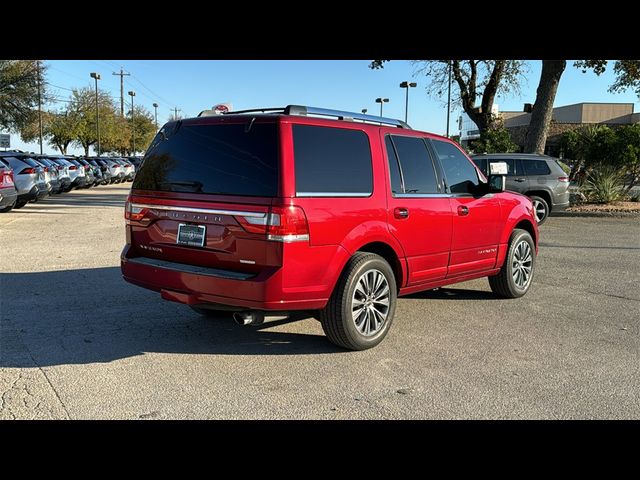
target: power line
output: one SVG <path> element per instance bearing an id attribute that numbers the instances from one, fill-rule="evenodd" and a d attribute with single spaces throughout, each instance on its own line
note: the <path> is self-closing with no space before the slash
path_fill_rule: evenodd
<path id="1" fill-rule="evenodd" d="M 178 102 L 173 102 L 166 99 L 161 96 L 152 90 L 148 87 L 139 79 L 134 75 L 132 73 L 131 77 L 137 82 L 145 89 L 148 91 L 158 99 L 166 103 L 167 104 L 174 104 L 174 105 Z"/>

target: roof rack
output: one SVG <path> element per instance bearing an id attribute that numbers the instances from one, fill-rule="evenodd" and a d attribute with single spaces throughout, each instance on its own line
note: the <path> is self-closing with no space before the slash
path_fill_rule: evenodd
<path id="1" fill-rule="evenodd" d="M 380 117 L 353 112 L 298 105 L 289 105 L 285 107 L 267 108 L 260 108 L 245 110 L 224 112 L 222 115 L 245 114 L 252 113 L 281 113 L 287 115 L 297 115 L 304 116 L 308 115 L 334 117 L 340 120 L 351 121 L 356 120 L 369 123 L 391 125 L 399 128 L 412 129 L 408 124 L 400 120 L 384 117 Z M 208 116 L 210 111 L 203 111 L 199 116 Z"/>

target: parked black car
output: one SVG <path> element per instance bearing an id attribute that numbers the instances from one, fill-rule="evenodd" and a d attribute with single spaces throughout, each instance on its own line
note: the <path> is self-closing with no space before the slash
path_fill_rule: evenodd
<path id="1" fill-rule="evenodd" d="M 474 162 L 487 177 L 488 165 L 494 162 L 505 162 L 508 166 L 508 174 L 506 178 L 506 189 L 529 196 L 533 203 L 536 214 L 536 219 L 539 225 L 543 224 L 551 212 L 566 209 L 569 205 L 569 176 L 563 169 L 559 160 L 545 155 L 514 153 L 506 154 L 497 153 L 493 154 L 483 154 L 470 156 Z"/>

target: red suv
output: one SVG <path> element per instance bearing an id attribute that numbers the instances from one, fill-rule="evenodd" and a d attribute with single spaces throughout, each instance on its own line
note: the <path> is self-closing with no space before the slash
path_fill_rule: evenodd
<path id="1" fill-rule="evenodd" d="M 531 286 L 537 253 L 538 231 L 530 198 L 504 191 L 506 168 L 487 180 L 460 148 L 445 137 L 412 130 L 402 121 L 347 112 L 291 105 L 285 108 L 233 112 L 220 115 L 207 110 L 197 117 L 167 123 L 153 140 L 137 173 L 125 208 L 126 244 L 121 255 L 121 270 L 126 281 L 161 293 L 162 298 L 186 304 L 205 316 L 221 310 L 233 311 L 238 324 L 262 323 L 265 314 L 312 310 L 332 343 L 357 351 L 375 346 L 385 337 L 393 321 L 397 296 L 487 276 L 492 290 L 502 297 L 522 297 Z"/>

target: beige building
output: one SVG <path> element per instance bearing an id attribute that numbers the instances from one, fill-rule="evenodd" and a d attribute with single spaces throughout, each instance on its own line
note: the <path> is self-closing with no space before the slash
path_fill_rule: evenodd
<path id="1" fill-rule="evenodd" d="M 565 131 L 579 128 L 589 124 L 618 125 L 640 123 L 640 113 L 634 113 L 634 103 L 603 103 L 583 102 L 554 108 L 546 146 L 545 153 L 556 156 L 560 155 L 560 138 Z M 519 145 L 522 151 L 531 115 L 531 104 L 525 104 L 522 111 L 500 111 L 496 108 L 494 113 L 501 117 L 505 126 L 509 131 L 514 142 Z M 480 137 L 476 126 L 465 114 L 459 118 L 460 138 L 464 145 L 469 141 Z"/>
<path id="2" fill-rule="evenodd" d="M 583 102 L 554 108 L 546 146 L 545 153 L 557 156 L 559 152 L 560 138 L 565 131 L 575 129 L 592 124 L 610 125 L 611 126 L 636 123 L 640 123 L 640 113 L 634 113 L 634 103 L 601 103 Z M 523 112 L 504 111 L 499 113 L 504 122 L 504 126 L 509 130 L 513 141 L 523 148 L 528 125 L 531 117 L 530 104 L 526 104 Z"/>

